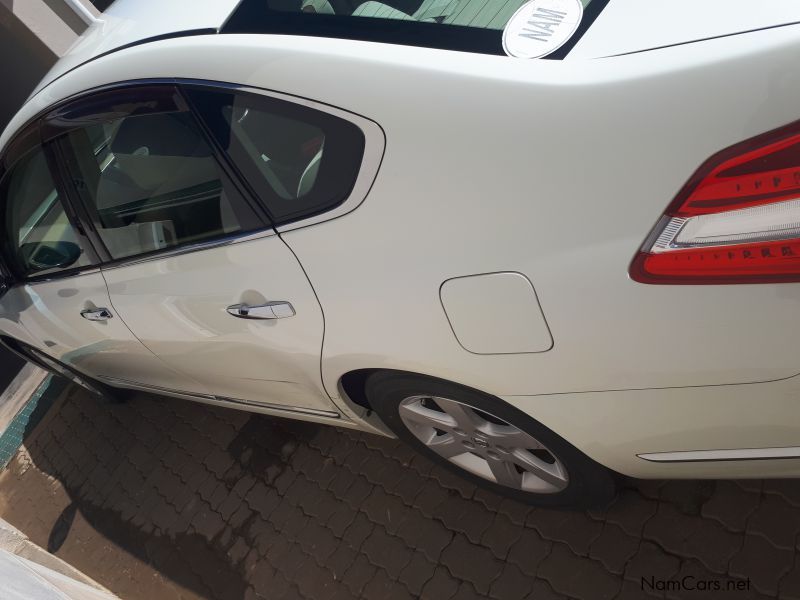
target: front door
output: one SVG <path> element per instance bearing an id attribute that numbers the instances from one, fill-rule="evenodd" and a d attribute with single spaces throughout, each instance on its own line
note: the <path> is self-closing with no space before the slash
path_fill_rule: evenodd
<path id="1" fill-rule="evenodd" d="M 71 125 L 69 110 L 59 114 L 58 126 L 64 130 L 55 138 L 66 172 L 107 257 L 102 272 L 110 292 L 111 308 L 153 354 L 200 386 L 176 391 L 210 394 L 225 400 L 336 414 L 321 384 L 320 364 L 323 330 L 323 313 L 311 286 L 295 256 L 270 226 L 268 216 L 247 191 L 176 87 L 153 85 L 104 93 L 91 99 L 92 115 L 76 106 L 71 112 L 79 116 Z M 270 165 L 288 183 L 291 179 L 275 165 Z"/>
<path id="2" fill-rule="evenodd" d="M 4 173 L 0 182 L 0 217 L 3 260 L 17 282 L 0 298 L 0 333 L 88 375 L 126 379 L 147 378 L 156 385 L 166 387 L 185 385 L 184 376 L 167 367 L 141 344 L 112 309 L 105 282 L 97 266 L 99 259 L 68 213 L 68 207 L 54 182 L 45 152 L 37 141 L 18 151 L 13 148 L 3 157 Z M 35 132 L 28 139 L 39 140 Z"/>

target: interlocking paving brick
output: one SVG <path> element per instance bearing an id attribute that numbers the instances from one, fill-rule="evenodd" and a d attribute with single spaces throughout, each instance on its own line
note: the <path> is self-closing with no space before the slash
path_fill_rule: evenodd
<path id="1" fill-rule="evenodd" d="M 503 563 L 494 558 L 488 549 L 471 543 L 464 535 L 457 534 L 452 542 L 442 553 L 441 562 L 454 575 L 465 581 L 471 582 L 480 593 L 487 594 L 494 580 L 499 576 L 503 568 Z"/>
<path id="2" fill-rule="evenodd" d="M 412 555 L 411 559 L 400 574 L 398 579 L 405 585 L 412 594 L 416 595 L 420 595 L 423 587 L 433 576 L 436 569 L 436 565 L 427 559 L 421 552 L 415 551 Z"/>
<path id="3" fill-rule="evenodd" d="M 681 513 L 689 515 L 699 515 L 703 505 L 713 494 L 716 482 L 702 479 L 694 480 L 685 480 L 667 481 L 661 486 L 659 499 L 663 502 L 667 502 L 673 504 Z"/>
<path id="4" fill-rule="evenodd" d="M 523 529 L 520 525 L 513 522 L 504 514 L 497 513 L 489 527 L 485 531 L 480 541 L 481 544 L 489 548 L 498 559 L 504 560 L 507 556 L 510 549 L 522 535 Z"/>
<path id="5" fill-rule="evenodd" d="M 602 600 L 614 598 L 621 588 L 621 580 L 606 571 L 599 562 L 573 554 L 565 544 L 555 544 L 551 552 L 543 561 L 538 572 L 538 576 L 548 581 L 555 591 L 559 592 L 571 597 L 589 600 Z"/>
<path id="6" fill-rule="evenodd" d="M 626 564 L 624 575 L 625 579 L 640 585 L 643 578 L 653 578 L 661 580 L 667 580 L 671 578 L 679 571 L 681 562 L 679 558 L 666 552 L 655 544 L 646 541 L 642 541 L 636 553 Z"/>
<path id="7" fill-rule="evenodd" d="M 127 405 L 103 406 L 70 389 L 26 441 L 27 460 L 15 459 L 0 477 L 0 513 L 41 545 L 58 544 L 58 553 L 129 600 L 279 598 L 295 600 L 377 598 L 588 600 L 666 597 L 642 589 L 642 579 L 751 577 L 753 589 L 728 596 L 735 599 L 800 598 L 800 570 L 797 559 L 800 485 L 795 481 L 677 482 L 626 482 L 619 497 L 609 506 L 583 513 L 535 508 L 471 486 L 394 439 L 141 395 Z M 670 593 L 675 598 L 714 598 L 708 595 Z"/>
<path id="8" fill-rule="evenodd" d="M 401 538 L 411 547 L 424 553 L 429 560 L 437 562 L 443 550 L 452 540 L 454 534 L 437 521 L 426 521 L 423 516 L 415 511 L 408 514 L 398 528 L 397 535 Z"/>
<path id="9" fill-rule="evenodd" d="M 414 499 L 414 506 L 426 516 L 432 518 L 434 517 L 436 509 L 443 503 L 455 498 L 454 492 L 441 487 L 434 479 L 426 479 L 423 485 Z"/>
<path id="10" fill-rule="evenodd" d="M 325 565 L 330 556 L 335 552 L 340 542 L 329 529 L 316 522 L 309 522 L 307 526 L 299 534 L 298 541 L 307 553 L 313 557 L 319 566 Z"/>
<path id="11" fill-rule="evenodd" d="M 389 495 L 380 486 L 375 486 L 361 506 L 361 510 L 365 512 L 370 520 L 381 525 L 392 533 L 396 533 L 402 521 L 405 511 L 405 506 L 399 498 Z"/>
<path id="12" fill-rule="evenodd" d="M 463 581 L 453 597 L 456 600 L 486 600 L 486 596 L 479 593 L 475 589 L 469 582 Z"/>
<path id="13" fill-rule="evenodd" d="M 526 600 L 565 600 L 566 597 L 559 594 L 554 591 L 550 584 L 543 580 L 539 579 L 535 579 L 533 582 L 532 589 Z"/>
<path id="14" fill-rule="evenodd" d="M 762 593 L 776 595 L 778 590 L 779 580 L 792 569 L 794 561 L 794 551 L 780 549 L 770 544 L 766 538 L 758 535 L 746 535 L 741 549 L 730 561 L 730 574 L 736 577 L 751 580 L 755 589 Z"/>
<path id="15" fill-rule="evenodd" d="M 455 597 L 460 585 L 459 581 L 452 576 L 446 568 L 440 566 L 436 568 L 433 576 L 424 586 L 420 597 L 424 599 L 439 600 L 447 600 Z"/>
<path id="16" fill-rule="evenodd" d="M 375 527 L 370 535 L 364 542 L 361 549 L 369 558 L 370 562 L 380 567 L 387 572 L 392 579 L 397 579 L 402 571 L 411 560 L 413 553 L 400 539 L 386 533 L 384 529 Z"/>
<path id="17" fill-rule="evenodd" d="M 760 493 L 747 490 L 729 481 L 719 481 L 712 495 L 702 508 L 702 516 L 716 520 L 728 529 L 735 531 L 744 531 L 749 517 L 758 509 L 761 498 Z"/>
<path id="18" fill-rule="evenodd" d="M 409 469 L 405 469 L 400 473 L 396 475 L 395 480 L 386 487 L 386 491 L 399 497 L 406 505 L 410 506 L 414 504 L 414 500 L 419 494 L 424 483 L 417 473 Z"/>
<path id="19" fill-rule="evenodd" d="M 647 522 L 644 532 L 644 537 L 657 543 L 675 554 L 697 558 L 711 570 L 718 573 L 726 573 L 730 558 L 737 552 L 741 544 L 741 537 L 728 531 L 718 522 L 696 516 L 687 515 L 679 511 L 677 507 L 671 504 L 662 503 L 656 515 Z"/>
<path id="20" fill-rule="evenodd" d="M 779 588 L 780 598 L 787 600 L 800 600 L 800 565 L 797 561 L 797 557 L 795 557 L 795 564 L 793 568 L 786 576 L 781 579 Z"/>
<path id="21" fill-rule="evenodd" d="M 566 543 L 574 553 L 584 556 L 588 556 L 590 546 L 602 533 L 603 523 L 595 520 L 585 513 L 544 509 L 536 509 L 529 514 L 525 525 L 535 528 L 545 539 Z"/>
<path id="22" fill-rule="evenodd" d="M 518 567 L 511 563 L 507 563 L 500 574 L 491 585 L 489 592 L 490 596 L 498 600 L 521 600 L 526 597 L 533 587 L 533 580 L 522 572 Z"/>
<path id="23" fill-rule="evenodd" d="M 623 574 L 626 563 L 636 554 L 640 543 L 639 539 L 628 535 L 618 526 L 611 523 L 606 523 L 601 534 L 592 544 L 590 548 L 590 557 L 601 562 L 608 571 L 617 574 Z"/>
<path id="24" fill-rule="evenodd" d="M 264 518 L 268 518 L 272 512 L 277 507 L 280 502 L 280 497 L 274 489 L 268 487 L 261 482 L 257 482 L 250 490 L 245 497 L 245 501 L 253 510 L 258 512 Z"/>
<path id="25" fill-rule="evenodd" d="M 432 509 L 431 513 L 433 517 L 439 520 L 450 530 L 462 533 L 473 543 L 479 543 L 482 535 L 491 525 L 493 518 L 493 514 L 487 511 L 480 503 L 465 499 L 458 495 L 451 493 L 446 500 Z"/>
<path id="26" fill-rule="evenodd" d="M 747 524 L 747 532 L 764 536 L 771 544 L 780 548 L 791 549 L 795 547 L 800 531 L 800 512 L 790 505 L 784 496 L 765 493 L 760 505 L 750 518 Z"/>
<path id="27" fill-rule="evenodd" d="M 342 495 L 342 499 L 352 507 L 356 509 L 360 508 L 363 503 L 372 491 L 374 486 L 367 481 L 366 478 L 358 476 L 352 482 Z"/>
<path id="28" fill-rule="evenodd" d="M 344 533 L 343 540 L 354 548 L 359 548 L 367 538 L 375 527 L 374 523 L 371 522 L 364 513 L 359 513 Z"/>
<path id="29" fill-rule="evenodd" d="M 623 489 L 613 503 L 605 512 L 604 519 L 621 527 L 628 535 L 640 537 L 645 525 L 657 512 L 658 503 L 636 490 L 630 489 Z"/>
<path id="30" fill-rule="evenodd" d="M 626 580 L 623 583 L 620 593 L 615 600 L 652 600 L 655 598 L 664 598 L 664 592 L 655 592 L 651 593 L 645 590 L 639 582 L 635 583 Z"/>
<path id="31" fill-rule="evenodd" d="M 406 590 L 402 586 L 398 586 L 394 580 L 390 579 L 386 572 L 378 570 L 373 577 L 367 584 L 364 589 L 363 594 L 364 598 L 370 598 L 392 600 L 413 600 L 413 596 Z M 321 598 L 325 596 L 307 596 L 313 598 Z"/>
<path id="32" fill-rule="evenodd" d="M 762 482 L 756 480 L 750 483 L 757 484 L 762 483 L 761 490 L 766 494 L 777 494 L 781 496 L 793 506 L 800 507 L 800 480 L 796 479 L 780 479 L 778 480 L 766 480 Z"/>
<path id="33" fill-rule="evenodd" d="M 327 521 L 326 525 L 333 533 L 338 538 L 342 538 L 346 530 L 352 523 L 356 516 L 356 513 L 349 509 L 341 506 L 338 506 L 337 510 L 333 513 Z"/>
<path id="34" fill-rule="evenodd" d="M 524 572 L 532 576 L 536 574 L 540 564 L 544 559 L 552 550 L 552 542 L 546 541 L 534 529 L 524 529 L 521 533 L 519 538 L 511 547 L 507 556 L 508 562 L 515 564 Z"/>
<path id="35" fill-rule="evenodd" d="M 368 559 L 364 554 L 358 554 L 353 562 L 345 573 L 343 579 L 346 584 L 354 594 L 360 595 L 365 587 L 374 576 L 378 568 L 371 564 Z"/>

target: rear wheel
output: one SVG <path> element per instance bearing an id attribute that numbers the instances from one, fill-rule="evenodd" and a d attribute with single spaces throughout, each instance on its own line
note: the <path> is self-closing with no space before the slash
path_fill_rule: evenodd
<path id="1" fill-rule="evenodd" d="M 540 505 L 584 508 L 608 503 L 615 496 L 615 477 L 612 472 L 592 460 L 562 438 L 523 412 L 496 398 L 469 388 L 431 378 L 382 371 L 371 376 L 366 382 L 366 394 L 373 408 L 395 434 L 438 463 L 478 485 L 523 502 Z"/>

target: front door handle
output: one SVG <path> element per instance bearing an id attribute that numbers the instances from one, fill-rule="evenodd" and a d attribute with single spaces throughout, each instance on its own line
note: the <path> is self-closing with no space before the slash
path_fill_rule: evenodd
<path id="1" fill-rule="evenodd" d="M 92 321 L 99 322 L 103 322 L 114 317 L 108 308 L 96 308 L 94 309 L 88 309 L 84 310 L 80 313 L 83 318 Z"/>
<path id="2" fill-rule="evenodd" d="M 239 304 L 228 307 L 226 312 L 235 317 L 245 319 L 253 319 L 270 320 L 286 318 L 294 316 L 296 313 L 291 303 L 284 301 L 277 301 L 259 305 L 255 305 Z"/>

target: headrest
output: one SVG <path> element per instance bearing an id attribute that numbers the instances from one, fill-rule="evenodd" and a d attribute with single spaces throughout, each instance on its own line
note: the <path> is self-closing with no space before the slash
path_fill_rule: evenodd
<path id="1" fill-rule="evenodd" d="M 209 146 L 198 131 L 189 113 L 165 113 L 126 117 L 120 125 L 110 147 L 114 154 L 138 155 L 207 157 L 212 155 Z"/>

